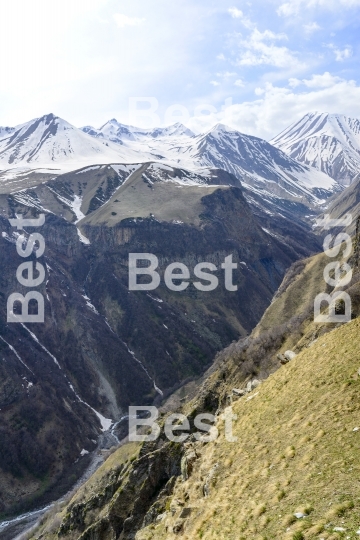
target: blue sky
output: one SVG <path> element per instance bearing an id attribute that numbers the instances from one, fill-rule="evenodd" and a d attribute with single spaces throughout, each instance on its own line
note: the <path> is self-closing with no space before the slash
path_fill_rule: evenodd
<path id="1" fill-rule="evenodd" d="M 77 126 L 88 124 L 98 127 L 111 118 L 144 126 L 182 121 L 197 132 L 203 131 L 220 121 L 245 132 L 268 139 L 311 110 L 334 112 L 360 117 L 359 43 L 360 0 L 278 0 L 245 2 L 197 0 L 131 0 L 14 0 L 0 3 L 0 32 L 3 40 L 0 55 L 0 125 L 15 125 L 52 111 Z M 152 116 L 138 112 L 140 107 L 152 107 Z M 150 98 L 141 103 L 137 98 Z"/>

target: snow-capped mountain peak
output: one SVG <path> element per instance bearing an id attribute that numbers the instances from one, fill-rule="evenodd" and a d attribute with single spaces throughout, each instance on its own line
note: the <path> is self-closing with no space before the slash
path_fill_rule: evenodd
<path id="1" fill-rule="evenodd" d="M 315 205 L 340 188 L 334 180 L 324 173 L 297 161 L 263 139 L 243 134 L 228 126 L 221 123 L 217 124 L 206 133 L 195 136 L 192 132 L 180 123 L 165 127 L 148 130 L 123 124 L 112 118 L 98 130 L 90 126 L 79 129 L 53 114 L 48 114 L 16 127 L 0 139 L 0 168 L 7 169 L 23 168 L 52 171 L 56 170 L 64 172 L 98 164 L 123 163 L 134 163 L 155 161 L 197 172 L 201 168 L 215 168 L 227 171 L 248 190 L 262 197 L 288 199 L 301 203 L 305 200 Z M 310 120 L 318 125 L 325 121 L 322 115 Z"/>
<path id="2" fill-rule="evenodd" d="M 302 119 L 292 125 L 269 142 L 300 162 L 316 168 L 324 172 L 344 185 L 349 185 L 360 169 L 360 119 L 350 118 L 339 114 L 319 113 L 307 113 Z"/>
<path id="3" fill-rule="evenodd" d="M 162 128 L 156 128 L 148 132 L 150 136 L 154 138 L 161 137 L 193 137 L 196 135 L 192 131 L 179 122 L 172 125 Z"/>
<path id="4" fill-rule="evenodd" d="M 290 148 L 293 143 L 300 138 L 304 138 L 308 139 L 315 136 L 324 135 L 335 137 L 340 141 L 355 146 L 360 146 L 360 120 L 351 118 L 338 114 L 320 113 L 316 112 L 306 114 L 300 121 L 292 125 L 285 130 L 272 140 L 272 144 L 281 143 L 285 148 Z"/>
<path id="5" fill-rule="evenodd" d="M 235 132 L 236 130 L 222 123 L 218 123 L 210 129 L 209 132 Z"/>
<path id="6" fill-rule="evenodd" d="M 98 140 L 84 131 L 79 129 L 57 116 L 51 113 L 17 126 L 0 140 L 0 167 L 7 169 L 19 166 L 33 168 L 63 168 L 72 169 L 78 168 L 85 164 L 120 162 L 132 162 L 138 159 L 137 153 L 130 149 L 123 149 L 118 145 L 106 140 Z"/>
<path id="7" fill-rule="evenodd" d="M 185 137 L 191 138 L 195 136 L 194 133 L 181 123 L 176 123 L 166 127 L 161 127 L 149 129 L 139 128 L 133 126 L 122 124 L 114 118 L 107 122 L 98 129 L 88 126 L 83 127 L 82 130 L 94 137 L 106 139 L 121 145 L 126 141 L 142 141 L 146 139 L 153 139 Z"/>
<path id="8" fill-rule="evenodd" d="M 257 137 L 243 134 L 223 124 L 218 124 L 205 134 L 197 136 L 192 146 L 184 153 L 203 166 L 211 166 L 228 171 L 240 179 L 243 185 L 248 185 L 250 189 L 261 190 L 265 193 L 273 193 L 287 198 L 291 196 L 295 199 L 304 197 L 309 200 L 323 197 L 339 189 L 335 181 L 325 174 L 299 163 L 266 141 Z"/>
<path id="9" fill-rule="evenodd" d="M 35 119 L 14 128 L 13 132 L 0 140 L 0 163 L 3 165 L 13 165 L 38 162 L 39 163 L 50 163 L 58 161 L 71 160 L 91 155 L 98 155 L 103 150 L 103 146 L 92 138 L 65 121 L 51 113 Z"/>
<path id="10" fill-rule="evenodd" d="M 130 140 L 135 141 L 136 139 L 132 130 L 137 129 L 126 125 L 119 122 L 114 118 L 113 118 L 100 127 L 98 131 L 101 136 L 111 141 L 122 145 L 124 140 Z"/>
<path id="11" fill-rule="evenodd" d="M 189 136 L 186 127 L 179 123 L 169 127 L 148 131 L 120 124 L 114 119 L 106 123 L 99 131 L 102 137 L 115 142 L 118 136 L 120 142 L 142 154 L 146 151 L 151 152 L 159 160 L 164 160 L 168 165 L 183 167 L 190 170 L 197 170 L 202 167 L 214 167 L 231 173 L 244 185 L 246 184 L 250 190 L 259 190 L 265 193 L 296 200 L 321 201 L 339 188 L 338 184 L 327 175 L 298 162 L 264 140 L 257 137 L 246 135 L 225 124 L 219 123 L 203 134 Z"/>

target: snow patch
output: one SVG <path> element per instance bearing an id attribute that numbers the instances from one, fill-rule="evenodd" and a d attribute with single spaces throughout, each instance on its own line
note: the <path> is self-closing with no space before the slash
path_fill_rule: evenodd
<path id="1" fill-rule="evenodd" d="M 108 431 L 113 423 L 113 421 L 114 420 L 105 418 L 102 414 L 97 411 L 86 402 L 83 400 L 81 398 L 77 393 L 74 388 L 72 384 L 69 381 L 69 386 L 77 398 L 81 403 L 85 405 L 92 410 L 99 419 L 101 424 L 102 429 L 101 429 L 103 432 Z"/>
<path id="2" fill-rule="evenodd" d="M 86 245 L 90 245 L 91 243 L 89 239 L 83 235 L 79 229 L 78 227 L 77 229 L 77 233 L 79 237 L 80 242 Z"/>
<path id="3" fill-rule="evenodd" d="M 99 419 L 102 427 L 102 430 L 103 432 L 108 431 L 113 423 L 113 421 L 114 420 L 105 418 L 103 415 L 94 409 L 90 407 Z"/>
<path id="4" fill-rule="evenodd" d="M 76 223 L 78 222 L 85 217 L 85 214 L 81 211 L 81 207 L 83 198 L 77 195 L 74 195 L 74 199 L 69 205 L 71 209 L 75 214 L 77 219 Z"/>
<path id="5" fill-rule="evenodd" d="M 153 296 L 148 293 L 147 292 L 147 296 L 151 298 L 153 300 L 160 303 L 163 303 L 163 300 L 158 298 L 153 297 Z"/>
<path id="6" fill-rule="evenodd" d="M 6 341 L 1 335 L 0 338 L 10 349 L 15 355 L 19 361 L 23 364 L 26 369 L 28 370 L 34 375 L 33 371 L 32 371 L 22 359 L 18 353 L 13 346 Z M 33 386 L 33 383 L 29 383 L 28 388 L 30 387 L 29 385 Z"/>
<path id="7" fill-rule="evenodd" d="M 87 307 L 93 311 L 96 315 L 99 315 L 99 313 L 96 309 L 94 305 L 90 302 L 90 298 L 88 296 L 84 295 L 82 295 L 86 302 Z"/>
<path id="8" fill-rule="evenodd" d="M 130 174 L 138 170 L 143 164 L 144 163 L 139 163 L 141 164 L 111 164 L 111 166 L 115 171 L 118 175 L 121 171 Z"/>
<path id="9" fill-rule="evenodd" d="M 28 332 L 36 343 L 38 343 L 41 348 L 51 357 L 57 366 L 61 369 L 61 367 L 55 356 L 50 353 L 46 347 L 39 341 L 36 335 L 32 332 L 22 323 L 21 322 L 21 326 L 28 331 Z"/>

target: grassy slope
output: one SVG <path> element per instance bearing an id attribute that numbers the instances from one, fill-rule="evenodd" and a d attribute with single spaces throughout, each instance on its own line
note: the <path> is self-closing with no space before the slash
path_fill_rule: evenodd
<path id="1" fill-rule="evenodd" d="M 140 449 L 140 445 L 137 443 L 127 443 L 119 448 L 106 459 L 106 460 L 89 479 L 86 483 L 82 485 L 69 502 L 72 504 L 76 504 L 84 501 L 87 493 L 98 493 L 105 487 L 107 478 L 112 472 L 116 472 L 120 466 L 128 463 L 136 457 Z"/>
<path id="2" fill-rule="evenodd" d="M 292 275 L 291 271 L 286 275 L 283 283 L 270 306 L 267 309 L 258 325 L 252 335 L 257 336 L 269 329 L 282 324 L 290 320 L 293 316 L 302 314 L 310 304 L 312 304 L 317 294 L 324 292 L 326 288 L 326 284 L 323 277 L 323 270 L 330 260 L 324 253 L 320 253 L 303 261 L 305 266 L 299 273 Z"/>
<path id="3" fill-rule="evenodd" d="M 360 526 L 359 460 L 360 456 L 360 431 L 352 431 L 360 425 L 359 410 L 360 379 L 357 372 L 360 366 L 359 341 L 360 320 L 357 319 L 322 337 L 310 348 L 303 351 L 290 363 L 273 374 L 254 392 L 251 400 L 245 397 L 234 403 L 233 410 L 238 416 L 234 430 L 238 443 L 225 442 L 221 420 L 218 426 L 221 434 L 218 440 L 203 447 L 201 456 L 195 464 L 193 475 L 185 482 L 178 481 L 170 507 L 174 509 L 175 515 L 168 514 L 160 524 L 152 525 L 136 534 L 138 540 L 158 540 L 176 538 L 172 530 L 184 505 L 193 511 L 185 523 L 183 540 L 209 539 L 302 539 L 298 531 L 303 531 L 304 538 L 357 538 L 355 532 Z M 209 497 L 204 499 L 202 491 L 205 478 L 216 463 L 219 465 Z M 306 510 L 311 514 L 307 519 L 295 520 L 293 513 Z M 346 527 L 346 534 L 333 532 L 333 527 Z"/>
<path id="4" fill-rule="evenodd" d="M 179 220 L 191 224 L 200 225 L 199 215 L 205 208 L 201 200 L 205 195 L 209 195 L 218 189 L 228 189 L 228 186 L 184 186 L 168 182 L 156 182 L 151 185 L 142 179 L 142 174 L 146 169 L 148 165 L 144 165 L 130 177 L 100 209 L 83 219 L 81 225 L 89 224 L 96 225 L 105 223 L 109 226 L 114 226 L 125 218 L 141 217 L 145 218 L 152 214 L 160 221 L 166 221 Z"/>

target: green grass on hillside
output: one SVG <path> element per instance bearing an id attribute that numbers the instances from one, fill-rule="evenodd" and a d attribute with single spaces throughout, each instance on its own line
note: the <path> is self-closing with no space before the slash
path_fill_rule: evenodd
<path id="1" fill-rule="evenodd" d="M 356 532 L 360 527 L 360 429 L 360 399 L 360 348 L 359 343 L 360 319 L 357 319 L 321 337 L 318 341 L 272 375 L 258 388 L 233 404 L 233 412 L 239 416 L 233 427 L 239 442 L 231 443 L 225 440 L 222 420 L 217 424 L 221 434 L 216 442 L 205 445 L 199 449 L 201 456 L 195 463 L 194 472 L 186 482 L 178 481 L 166 515 L 163 520 L 137 532 L 136 540 L 163 540 L 176 538 L 172 528 L 182 522 L 182 540 L 220 540 L 281 540 L 359 538 Z M 203 498 L 204 483 L 214 464 L 218 464 L 208 498 Z M 191 515 L 184 521 L 179 518 L 184 507 L 191 509 Z M 299 520 L 293 515 L 298 511 L 309 516 Z M 345 532 L 335 531 L 336 527 L 344 528 Z"/>

